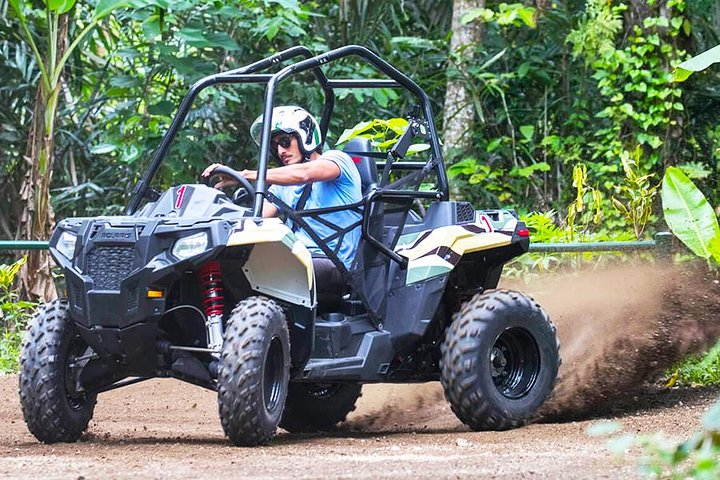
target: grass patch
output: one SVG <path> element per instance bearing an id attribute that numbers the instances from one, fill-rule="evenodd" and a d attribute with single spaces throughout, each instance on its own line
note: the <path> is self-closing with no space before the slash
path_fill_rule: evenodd
<path id="1" fill-rule="evenodd" d="M 672 386 L 676 384 L 690 386 L 716 386 L 720 385 L 720 341 L 705 354 L 692 356 L 685 359 L 671 370 L 670 379 L 667 385 Z"/>
<path id="2" fill-rule="evenodd" d="M 37 304 L 19 300 L 17 290 L 13 288 L 15 277 L 27 259 L 23 258 L 12 264 L 8 265 L 0 265 L 0 374 L 15 373 L 18 369 L 19 354 L 26 325 Z"/>
<path id="3" fill-rule="evenodd" d="M 0 338 L 0 374 L 17 373 L 19 366 L 19 357 L 24 331 L 13 329 L 10 330 L 4 329 Z"/>

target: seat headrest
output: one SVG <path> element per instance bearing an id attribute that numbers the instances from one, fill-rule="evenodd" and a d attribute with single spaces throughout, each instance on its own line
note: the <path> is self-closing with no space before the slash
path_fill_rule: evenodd
<path id="1" fill-rule="evenodd" d="M 356 166 L 359 172 L 361 180 L 363 194 L 365 194 L 369 187 L 377 183 L 377 168 L 375 159 L 371 157 L 363 155 L 363 152 L 372 152 L 373 150 L 370 140 L 366 138 L 357 137 L 348 141 L 342 150 L 349 154 Z"/>

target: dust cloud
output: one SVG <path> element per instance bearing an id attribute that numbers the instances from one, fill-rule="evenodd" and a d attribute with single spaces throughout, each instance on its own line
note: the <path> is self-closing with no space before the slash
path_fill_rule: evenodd
<path id="1" fill-rule="evenodd" d="M 621 402 L 647 385 L 661 372 L 688 353 L 701 351 L 712 345 L 720 334 L 720 285 L 700 269 L 681 270 L 667 267 L 663 269 L 646 264 L 620 267 L 609 270 L 543 277 L 528 285 L 525 290 L 544 307 L 557 327 L 560 339 L 563 362 L 553 397 L 542 409 L 541 414 L 549 420 L 562 420 L 589 417 L 612 411 L 614 402 Z"/>
<path id="2" fill-rule="evenodd" d="M 547 311 L 558 330 L 562 363 L 554 393 L 539 413 L 539 421 L 565 421 L 592 417 L 611 413 L 615 405 L 625 402 L 639 391 L 652 386 L 659 373 L 690 352 L 698 352 L 710 347 L 720 335 L 720 284 L 701 269 L 683 270 L 646 265 L 631 265 L 596 271 L 585 271 L 536 277 L 524 284 L 501 285 L 506 288 L 521 290 L 534 298 Z M 440 429 L 463 429 L 450 410 L 438 382 L 420 385 L 366 385 L 356 411 L 351 414 L 344 428 L 368 431 Z"/>

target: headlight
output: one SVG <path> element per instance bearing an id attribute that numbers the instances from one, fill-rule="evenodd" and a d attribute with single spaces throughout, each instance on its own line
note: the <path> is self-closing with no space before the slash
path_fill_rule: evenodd
<path id="1" fill-rule="evenodd" d="M 208 242 L 208 237 L 206 232 L 201 232 L 181 239 L 177 240 L 174 245 L 171 252 L 174 257 L 183 260 L 202 253 L 207 250 Z"/>
<path id="2" fill-rule="evenodd" d="M 69 259 L 72 259 L 74 256 L 75 248 L 77 240 L 77 235 L 71 232 L 63 231 L 56 245 L 56 249 L 64 256 Z"/>

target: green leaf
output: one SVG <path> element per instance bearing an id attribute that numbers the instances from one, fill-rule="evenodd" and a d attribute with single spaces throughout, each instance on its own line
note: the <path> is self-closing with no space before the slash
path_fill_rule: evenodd
<path id="1" fill-rule="evenodd" d="M 421 143 L 419 144 L 414 144 L 409 146 L 407 151 L 407 155 L 415 154 L 430 149 L 430 144 Z"/>
<path id="2" fill-rule="evenodd" d="M 210 32 L 206 34 L 206 38 L 216 47 L 226 49 L 224 50 L 231 51 L 238 50 L 239 48 L 238 44 L 227 33 L 221 32 Z"/>
<path id="3" fill-rule="evenodd" d="M 20 19 L 23 20 L 26 18 L 25 13 L 25 7 L 24 3 L 19 0 L 9 0 L 9 3 Z"/>
<path id="4" fill-rule="evenodd" d="M 272 40 L 279 32 L 282 24 L 282 18 L 275 18 L 270 21 L 266 29 L 265 35 L 268 40 Z"/>
<path id="5" fill-rule="evenodd" d="M 159 115 L 168 116 L 172 114 L 175 109 L 175 104 L 167 100 L 162 100 L 157 103 L 149 106 L 148 107 L 148 113 L 152 115 Z"/>
<path id="6" fill-rule="evenodd" d="M 447 173 L 450 178 L 454 178 L 459 175 L 471 175 L 475 173 L 478 168 L 478 164 L 476 159 L 470 158 L 466 158 L 448 167 Z"/>
<path id="7" fill-rule="evenodd" d="M 373 89 L 372 92 L 373 99 L 383 108 L 387 107 L 388 103 L 388 98 L 386 94 L 382 91 L 379 89 Z"/>
<path id="8" fill-rule="evenodd" d="M 527 74 L 530 68 L 530 63 L 528 62 L 523 62 L 518 69 L 518 75 L 520 79 L 524 78 Z"/>
<path id="9" fill-rule="evenodd" d="M 503 139 L 502 137 L 492 139 L 487 145 L 486 150 L 489 153 L 491 153 L 498 148 L 501 144 Z"/>
<path id="10" fill-rule="evenodd" d="M 113 87 L 124 88 L 130 88 L 139 86 L 142 84 L 142 80 L 139 76 L 125 75 L 116 75 L 111 78 L 109 82 Z"/>
<path id="11" fill-rule="evenodd" d="M 685 19 L 683 23 L 683 32 L 684 32 L 686 36 L 690 36 L 692 32 L 692 25 L 688 19 Z"/>
<path id="12" fill-rule="evenodd" d="M 681 170 L 675 167 L 669 167 L 666 171 L 663 181 L 661 195 L 665 219 L 672 232 L 692 251 L 697 255 L 706 259 L 713 257 L 720 263 L 720 225 L 712 207 L 708 202 L 703 194 Z"/>
<path id="13" fill-rule="evenodd" d="M 519 9 L 518 14 L 521 19 L 528 27 L 532 28 L 536 28 L 535 13 L 535 8 L 529 7 L 526 7 Z"/>
<path id="14" fill-rule="evenodd" d="M 75 4 L 77 0 L 48 0 L 47 5 L 51 12 L 55 12 L 59 14 L 64 14 L 71 10 Z"/>
<path id="15" fill-rule="evenodd" d="M 199 48 L 223 48 L 227 50 L 237 50 L 238 47 L 234 40 L 225 33 L 219 33 L 205 32 L 198 28 L 191 28 L 187 27 L 180 30 L 177 35 L 185 41 L 189 45 Z"/>
<path id="16" fill-rule="evenodd" d="M 524 125 L 519 127 L 520 132 L 524 138 L 528 141 L 531 141 L 535 131 L 535 127 L 532 125 Z"/>
<path id="17" fill-rule="evenodd" d="M 93 17 L 93 21 L 99 20 L 110 14 L 114 10 L 123 7 L 129 6 L 130 2 L 129 0 L 100 0 L 97 5 Z"/>
<path id="18" fill-rule="evenodd" d="M 485 70 L 497 61 L 503 56 L 504 56 L 507 50 L 508 49 L 503 49 L 483 64 L 480 68 L 481 71 Z"/>
<path id="19" fill-rule="evenodd" d="M 92 147 L 90 150 L 90 153 L 99 155 L 109 153 L 117 150 L 118 146 L 114 144 L 106 143 L 102 143 Z"/>
<path id="20" fill-rule="evenodd" d="M 692 73 L 701 71 L 706 69 L 711 65 L 720 61 L 720 45 L 717 46 L 694 57 L 678 65 L 673 73 L 673 79 L 677 82 L 681 82 L 687 79 Z"/>
<path id="21" fill-rule="evenodd" d="M 515 176 L 519 176 L 525 178 L 529 178 L 533 173 L 538 172 L 545 172 L 551 169 L 550 165 L 545 162 L 540 162 L 521 168 L 514 168 L 510 171 L 510 175 Z"/>
<path id="22" fill-rule="evenodd" d="M 470 23 L 479 18 L 485 22 L 492 20 L 494 16 L 494 12 L 492 10 L 485 8 L 475 8 L 468 10 L 462 17 L 460 22 L 464 25 Z"/>
<path id="23" fill-rule="evenodd" d="M 336 143 L 338 145 L 346 142 L 351 139 L 356 137 L 361 134 L 371 129 L 373 125 L 373 121 L 368 121 L 366 122 L 361 122 L 357 124 L 353 127 L 349 129 L 345 129 Z"/>
<path id="24" fill-rule="evenodd" d="M 297 0 L 270 0 L 266 3 L 276 3 L 278 4 L 285 9 L 296 11 L 300 8 Z"/>
<path id="25" fill-rule="evenodd" d="M 123 149 L 120 159 L 120 161 L 130 164 L 135 162 L 140 156 L 142 152 L 140 150 L 136 145 L 130 144 Z"/>
<path id="26" fill-rule="evenodd" d="M 408 128 L 409 122 L 405 118 L 395 117 L 388 120 L 384 122 L 380 121 L 382 125 L 383 123 L 394 132 L 399 135 L 403 133 Z"/>

